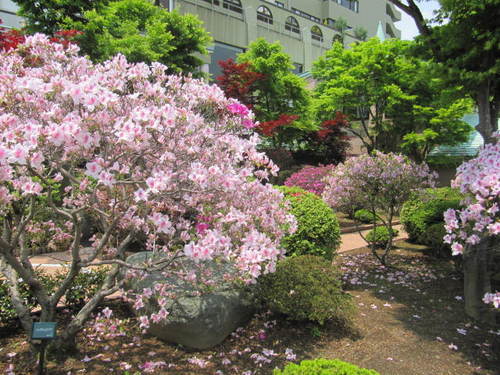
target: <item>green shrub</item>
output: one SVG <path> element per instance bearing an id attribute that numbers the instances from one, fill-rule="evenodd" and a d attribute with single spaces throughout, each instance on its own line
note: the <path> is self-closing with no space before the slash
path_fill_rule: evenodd
<path id="1" fill-rule="evenodd" d="M 380 375 L 379 373 L 373 370 L 365 369 L 349 363 L 338 360 L 314 359 L 316 360 L 303 360 L 300 364 L 290 363 L 282 370 L 276 369 L 273 371 L 273 375 Z"/>
<path id="2" fill-rule="evenodd" d="M 256 292 L 262 306 L 273 312 L 286 315 L 290 320 L 303 321 L 312 321 L 321 324 L 328 320 L 335 320 L 342 323 L 349 323 L 351 317 L 354 310 L 350 295 L 342 291 L 340 273 L 330 262 L 318 256 L 308 255 L 285 258 L 277 264 L 276 272 L 261 276 Z"/>
<path id="3" fill-rule="evenodd" d="M 73 310 L 79 308 L 89 299 L 94 295 L 103 282 L 107 271 L 104 269 L 92 269 L 78 274 L 73 283 L 65 294 L 65 306 Z M 7 322 L 18 317 L 8 292 L 8 285 L 6 280 L 0 279 L 0 322 Z M 65 273 L 50 274 L 41 272 L 37 272 L 37 276 L 48 291 L 49 295 L 55 292 L 56 287 L 60 285 L 64 279 L 66 275 Z M 20 281 L 19 288 L 22 296 L 27 307 L 31 310 L 37 306 L 35 298 L 26 283 Z"/>
<path id="4" fill-rule="evenodd" d="M 422 244 L 429 246 L 431 250 L 432 254 L 438 257 L 447 257 L 451 256 L 451 249 L 450 245 L 443 242 L 443 238 L 446 234 L 446 230 L 444 227 L 444 223 L 436 223 L 428 226 L 425 236 L 423 236 L 422 240 Z"/>
<path id="5" fill-rule="evenodd" d="M 287 255 L 301 255 L 308 254 L 322 256 L 330 260 L 335 256 L 340 244 L 340 227 L 336 216 L 333 210 L 319 197 L 314 194 L 297 187 L 292 187 L 280 186 L 279 190 L 283 192 L 286 198 L 291 204 L 291 212 L 296 218 L 298 226 L 296 232 L 292 235 L 285 237 L 282 243 L 287 251 Z"/>
<path id="6" fill-rule="evenodd" d="M 409 240 L 416 243 L 424 243 L 426 239 L 428 229 L 431 225 L 443 222 L 443 212 L 450 208 L 460 209 L 460 201 L 464 197 L 457 189 L 447 188 L 437 188 L 435 189 L 428 189 L 423 193 L 414 196 L 404 203 L 400 215 L 400 220 L 409 236 Z"/>
<path id="7" fill-rule="evenodd" d="M 0 279 L 0 322 L 4 323 L 16 318 L 17 314 L 11 301 L 8 290 L 8 282 L 4 279 Z M 35 301 L 26 283 L 21 282 L 19 286 L 21 296 L 22 296 L 25 304 L 31 309 L 35 307 L 36 305 Z"/>
<path id="8" fill-rule="evenodd" d="M 359 209 L 361 210 L 357 210 L 354 214 L 354 219 L 363 223 L 372 223 L 377 220 L 377 217 L 371 211 L 364 209 Z"/>
<path id="9" fill-rule="evenodd" d="M 73 309 L 80 309 L 85 304 L 87 300 L 91 298 L 103 284 L 107 271 L 104 269 L 88 269 L 78 274 L 75 279 L 72 285 L 65 294 L 65 303 L 68 308 Z M 64 279 L 65 275 L 61 275 L 60 278 L 61 282 Z"/>
<path id="10" fill-rule="evenodd" d="M 374 243 L 376 247 L 383 248 L 385 248 L 389 240 L 389 230 L 384 226 L 379 226 L 367 233 L 366 239 L 370 244 Z M 393 238 L 397 236 L 399 234 L 398 230 L 392 229 L 393 237 Z"/>

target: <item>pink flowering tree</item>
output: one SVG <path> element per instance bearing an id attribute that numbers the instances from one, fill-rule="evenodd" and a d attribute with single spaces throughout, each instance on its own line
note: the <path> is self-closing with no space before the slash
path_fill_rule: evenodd
<path id="1" fill-rule="evenodd" d="M 417 165 L 404 156 L 392 153 L 386 154 L 379 152 L 370 155 L 364 155 L 349 159 L 336 167 L 330 175 L 325 178 L 326 186 L 322 196 L 325 201 L 334 208 L 347 212 L 353 211 L 355 207 L 362 207 L 372 212 L 374 230 L 378 227 L 377 218 L 382 223 L 381 225 L 387 229 L 388 237 L 387 243 L 381 254 L 377 252 L 375 243 L 369 241 L 359 232 L 363 239 L 369 243 L 373 254 L 382 264 L 386 265 L 386 259 L 392 247 L 394 233 L 392 229 L 394 216 L 398 214 L 403 204 L 409 197 L 411 193 L 434 185 L 434 176 L 425 164 Z"/>
<path id="2" fill-rule="evenodd" d="M 462 202 L 463 208 L 457 211 L 452 209 L 446 211 L 444 215 L 447 234 L 443 241 L 451 245 L 453 255 L 463 255 L 464 261 L 464 291 L 466 312 L 475 319 L 493 321 L 494 316 L 484 303 L 492 304 L 498 309 L 500 301 L 500 295 L 498 291 L 492 293 L 490 266 L 494 253 L 500 251 L 500 145 L 498 141 L 494 144 L 488 144 L 482 149 L 477 157 L 461 165 L 457 170 L 456 179 L 452 182 L 452 186 L 460 188 L 461 192 L 466 194 L 466 199 Z M 494 138 L 498 140 L 500 136 L 497 132 Z"/>
<path id="3" fill-rule="evenodd" d="M 325 166 L 306 166 L 297 172 L 293 173 L 290 177 L 285 180 L 284 185 L 287 186 L 296 186 L 320 196 L 323 192 L 325 185 L 324 178 L 336 167 L 333 165 L 327 165 Z"/>
<path id="4" fill-rule="evenodd" d="M 277 171 L 277 167 L 263 154 L 255 150 L 260 138 L 251 131 L 253 114 L 233 99 L 227 99 L 219 88 L 190 78 L 165 75 L 166 67 L 160 64 L 129 64 L 122 55 L 95 66 L 88 58 L 77 56 L 78 46 L 51 43 L 46 36 L 39 34 L 29 37 L 14 50 L 0 52 L 0 206 L 3 230 L 0 242 L 0 266 L 2 274 L 9 282 L 10 295 L 23 327 L 29 334 L 33 319 L 19 292 L 19 281 L 26 281 L 41 309 L 40 321 L 55 321 L 57 306 L 77 275 L 92 265 L 103 265 L 109 271 L 102 286 L 64 328 L 60 327 L 56 346 L 74 349 L 76 334 L 104 298 L 120 290 L 126 279 L 122 275 L 144 274 L 152 270 L 168 273 L 180 258 L 190 258 L 200 265 L 205 259 L 230 263 L 236 267 L 234 278 L 249 283 L 262 274 L 274 271 L 275 263 L 285 253 L 280 244 L 282 237 L 295 229 L 294 217 L 288 214 L 282 194 L 261 181 Z M 65 224 L 59 228 L 71 255 L 66 277 L 50 295 L 29 261 L 31 244 L 26 235 L 28 228 L 43 227 L 44 223 L 36 221 L 37 209 L 49 209 L 54 220 L 62 219 Z M 126 262 L 125 251 L 137 237 L 145 239 L 144 249 L 161 255 L 157 260 L 143 265 L 131 265 Z M 135 296 L 136 305 L 149 298 L 170 296 L 165 288 L 153 288 Z M 96 224 L 89 247 L 82 253 L 83 223 L 90 220 Z M 160 303 L 160 311 L 154 312 L 155 322 L 169 317 Z M 142 327 L 148 327 L 150 316 L 141 317 Z"/>

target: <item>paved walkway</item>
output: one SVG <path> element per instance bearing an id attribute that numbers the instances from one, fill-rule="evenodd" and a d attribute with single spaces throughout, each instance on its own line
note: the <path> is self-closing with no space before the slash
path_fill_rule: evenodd
<path id="1" fill-rule="evenodd" d="M 341 234 L 342 242 L 338 252 L 343 252 L 356 249 L 367 246 L 366 242 L 362 238 L 358 232 L 351 233 Z M 402 225 L 397 225 L 393 227 L 398 230 L 399 234 L 395 239 L 403 239 L 407 238 L 407 233 L 403 230 Z M 365 237 L 370 230 L 364 230 L 366 231 L 361 231 Z"/>
<path id="2" fill-rule="evenodd" d="M 32 257 L 31 260 L 32 264 L 38 266 L 42 266 L 48 271 L 56 271 L 62 267 L 66 263 L 71 260 L 68 252 L 63 253 L 57 253 L 45 254 Z M 361 237 L 358 232 L 341 234 L 342 242 L 338 252 L 343 252 L 356 249 L 367 246 L 365 241 Z M 407 238 L 407 234 L 403 230 L 401 225 L 396 225 L 395 228 L 400 232 L 396 239 L 402 239 Z M 370 231 L 366 230 L 361 232 L 365 235 Z"/>

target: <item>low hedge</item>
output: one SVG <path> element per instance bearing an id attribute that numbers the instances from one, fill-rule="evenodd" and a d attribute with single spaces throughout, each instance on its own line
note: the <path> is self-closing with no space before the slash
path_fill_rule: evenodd
<path id="1" fill-rule="evenodd" d="M 310 255 L 304 255 L 284 259 L 278 263 L 274 273 L 264 275 L 259 278 L 256 295 L 262 307 L 276 313 L 285 315 L 288 319 L 298 321 L 310 321 L 322 324 L 330 319 L 348 325 L 354 310 L 351 296 L 343 291 L 340 273 L 331 263 L 321 257 Z"/>
<path id="2" fill-rule="evenodd" d="M 405 230 L 408 234 L 410 241 L 417 243 L 425 244 L 428 234 L 428 230 L 431 225 L 443 222 L 443 214 L 448 208 L 460 209 L 460 202 L 464 197 L 457 189 L 447 188 L 426 189 L 423 193 L 417 194 L 404 203 L 400 214 L 400 218 Z"/>
<path id="3" fill-rule="evenodd" d="M 277 188 L 284 193 L 286 198 L 291 204 L 291 212 L 295 217 L 297 221 L 297 231 L 293 234 L 284 238 L 282 244 L 285 248 L 288 255 L 301 255 L 308 254 L 322 256 L 327 259 L 331 260 L 335 255 L 341 243 L 340 232 L 340 227 L 336 216 L 333 210 L 319 197 L 298 187 L 293 187 L 281 186 Z"/>
<path id="4" fill-rule="evenodd" d="M 354 219 L 363 223 L 369 224 L 370 223 L 374 223 L 372 222 L 377 221 L 377 217 L 370 211 L 366 209 L 359 209 L 361 210 L 357 210 L 354 214 Z"/>
<path id="5" fill-rule="evenodd" d="M 316 359 L 314 360 L 303 360 L 300 364 L 290 363 L 282 370 L 276 369 L 273 371 L 273 375 L 381 375 L 374 370 L 371 370 L 359 367 L 350 363 L 337 360 Z"/>

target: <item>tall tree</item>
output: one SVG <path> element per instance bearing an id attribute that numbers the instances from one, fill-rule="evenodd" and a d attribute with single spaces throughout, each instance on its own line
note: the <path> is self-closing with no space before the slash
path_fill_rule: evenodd
<path id="1" fill-rule="evenodd" d="M 361 140 L 369 153 L 376 149 L 386 151 L 404 151 L 419 161 L 423 160 L 432 147 L 438 144 L 452 145 L 466 140 L 471 128 L 460 119 L 468 107 L 463 100 L 442 100 L 443 90 L 432 70 L 426 63 L 409 55 L 410 42 L 395 40 L 380 41 L 374 38 L 366 42 L 354 45 L 347 51 L 340 43 L 336 43 L 326 55 L 314 64 L 313 75 L 318 81 L 315 93 L 315 106 L 318 117 L 323 120 L 339 109 L 357 121 L 351 122 L 351 132 Z"/>
<path id="2" fill-rule="evenodd" d="M 167 65 L 170 73 L 192 73 L 199 76 L 198 68 L 204 63 L 195 53 L 207 54 L 206 47 L 211 40 L 210 36 L 202 27 L 202 22 L 195 16 L 190 14 L 182 15 L 175 11 L 169 12 L 147 0 L 121 0 L 111 2 L 100 10 L 90 10 L 83 13 L 83 20 L 76 20 L 66 19 L 65 28 L 74 29 L 84 32 L 77 39 L 83 53 L 88 54 L 92 60 L 99 62 L 107 59 L 118 53 L 124 54 L 129 61 L 150 63 L 156 61 Z"/>
<path id="3" fill-rule="evenodd" d="M 479 124 L 476 129 L 480 132 L 486 142 L 491 141 L 491 136 L 498 128 L 498 120 L 500 101 L 500 47 L 500 29 L 497 22 L 500 17 L 500 0 L 440 0 L 441 8 L 434 20 L 439 26 L 431 26 L 424 18 L 415 0 L 389 0 L 395 5 L 413 18 L 421 35 L 420 41 L 426 52 L 445 67 L 450 82 L 460 82 L 474 99 L 478 108 Z"/>
<path id="4" fill-rule="evenodd" d="M 75 21 L 83 21 L 83 16 L 84 12 L 94 9 L 100 11 L 103 7 L 109 3 L 109 0 L 39 0 L 35 1 L 31 0 L 13 0 L 19 7 L 19 15 L 25 18 L 25 27 L 28 33 L 42 32 L 49 35 L 53 35 L 61 29 L 62 23 L 69 19 Z"/>
<path id="5" fill-rule="evenodd" d="M 292 73 L 293 66 L 290 56 L 285 53 L 280 43 L 269 43 L 264 38 L 260 38 L 250 44 L 248 50 L 237 57 L 237 66 L 246 68 L 238 71 L 223 69 L 223 75 L 218 78 L 219 83 L 230 97 L 232 93 L 228 92 L 229 86 L 220 83 L 229 82 L 244 82 L 250 90 L 245 90 L 247 100 L 244 104 L 251 106 L 256 116 L 256 120 L 262 124 L 259 128 L 262 134 L 268 136 L 273 146 L 283 146 L 290 143 L 304 132 L 316 129 L 310 118 L 309 106 L 310 102 L 310 96 L 303 79 Z M 251 83 L 247 80 L 249 71 L 259 75 L 257 80 L 252 78 Z M 227 61 L 223 65 L 229 66 Z"/>

